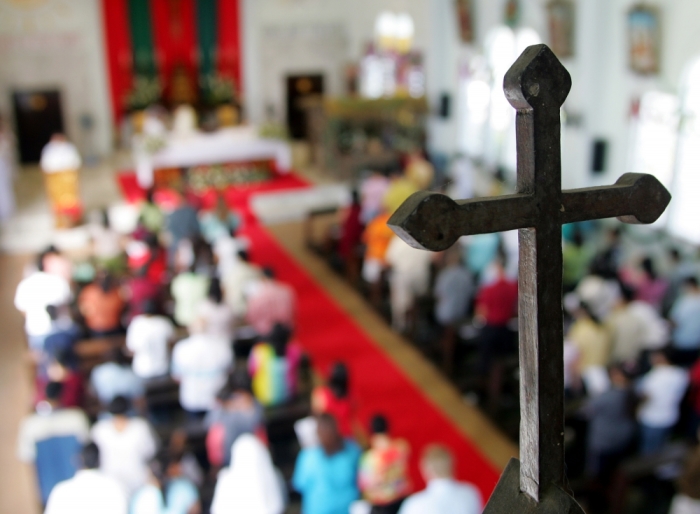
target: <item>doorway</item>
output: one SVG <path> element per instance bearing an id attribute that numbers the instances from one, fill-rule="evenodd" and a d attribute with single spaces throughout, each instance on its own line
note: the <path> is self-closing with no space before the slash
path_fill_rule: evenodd
<path id="1" fill-rule="evenodd" d="M 324 77 L 320 74 L 315 74 L 311 75 L 296 75 L 288 76 L 286 85 L 287 95 L 287 122 L 291 139 L 300 140 L 307 139 L 309 135 L 308 131 L 307 116 L 307 112 L 304 106 L 304 100 L 314 96 L 322 96 L 324 91 Z"/>
<path id="2" fill-rule="evenodd" d="M 35 163 L 39 162 L 42 149 L 48 142 L 53 134 L 59 132 L 64 132 L 64 122 L 61 107 L 60 91 L 56 90 L 28 90 L 13 92 L 13 106 L 17 132 L 20 160 L 24 164 Z"/>

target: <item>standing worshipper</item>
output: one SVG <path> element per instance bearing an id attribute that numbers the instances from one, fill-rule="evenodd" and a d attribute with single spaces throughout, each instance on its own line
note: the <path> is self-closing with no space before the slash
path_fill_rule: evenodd
<path id="1" fill-rule="evenodd" d="M 323 414 L 318 417 L 318 437 L 321 445 L 302 449 L 297 458 L 291 485 L 302 495 L 302 513 L 307 514 L 347 514 L 351 504 L 360 497 L 357 482 L 357 473 L 361 450 L 352 440 L 344 439 L 338 431 L 335 419 L 330 414 Z"/>
<path id="2" fill-rule="evenodd" d="M 340 227 L 340 235 L 338 243 L 338 252 L 345 265 L 345 272 L 348 279 L 354 283 L 358 276 L 359 256 L 357 250 L 361 240 L 363 229 L 363 225 L 360 219 L 361 212 L 361 208 L 357 191 L 353 190 L 351 204 L 344 210 Z"/>
<path id="3" fill-rule="evenodd" d="M 128 504 L 125 492 L 121 485 L 116 480 L 99 470 L 100 464 L 100 454 L 97 445 L 90 443 L 83 448 L 80 455 L 82 467 L 73 477 L 56 485 L 49 496 L 44 514 L 128 514 Z"/>
<path id="4" fill-rule="evenodd" d="M 168 248 L 169 262 L 172 266 L 175 261 L 175 255 L 181 242 L 187 240 L 194 241 L 199 237 L 200 233 L 199 222 L 196 211 L 186 200 L 182 194 L 177 194 L 176 199 L 177 204 L 174 210 L 167 215 L 165 222 L 165 228 L 169 241 Z"/>
<path id="5" fill-rule="evenodd" d="M 233 443 L 243 434 L 256 434 L 263 426 L 263 409 L 252 394 L 250 380 L 245 372 L 235 371 L 230 380 L 230 387 L 225 387 L 219 394 L 220 404 L 209 412 L 204 419 L 204 425 L 208 428 L 207 443 L 207 451 L 211 465 L 224 466 L 230 465 L 231 457 L 230 451 Z"/>
<path id="6" fill-rule="evenodd" d="M 381 302 L 381 294 L 382 274 L 386 266 L 386 254 L 390 243 L 394 237 L 394 233 L 387 223 L 391 213 L 383 209 L 366 227 L 362 236 L 362 239 L 366 247 L 362 270 L 362 278 L 370 285 L 370 297 L 372 302 L 375 307 L 379 306 Z"/>
<path id="7" fill-rule="evenodd" d="M 386 254 L 386 261 L 391 270 L 389 282 L 392 317 L 392 325 L 395 330 L 405 332 L 414 325 L 412 313 L 417 299 L 428 293 L 430 282 L 430 267 L 433 255 L 429 252 L 411 247 L 398 237 L 394 236 L 389 245 Z"/>
<path id="8" fill-rule="evenodd" d="M 363 225 L 367 225 L 377 216 L 381 213 L 383 199 L 389 187 L 389 180 L 384 174 L 377 171 L 372 171 L 369 177 L 363 180 L 360 186 L 361 211 L 360 220 Z"/>
<path id="9" fill-rule="evenodd" d="M 169 369 L 168 354 L 168 341 L 174 337 L 174 327 L 171 321 L 166 317 L 159 315 L 155 303 L 147 302 L 144 309 L 144 313 L 135 317 L 131 322 L 126 332 L 126 346 L 133 354 L 132 368 L 135 374 L 142 379 L 158 378 L 166 375 Z"/>
<path id="10" fill-rule="evenodd" d="M 436 301 L 434 314 L 437 321 L 442 328 L 441 350 L 443 358 L 443 370 L 449 375 L 452 371 L 454 358 L 454 349 L 457 326 L 460 321 L 466 316 L 471 298 L 474 292 L 473 282 L 470 275 L 460 262 L 461 257 L 457 248 L 452 248 L 445 253 L 445 266 L 437 275 L 433 292 Z"/>
<path id="11" fill-rule="evenodd" d="M 37 261 L 36 271 L 29 273 L 18 285 L 14 300 L 15 307 L 25 315 L 25 329 L 30 347 L 34 352 L 43 350 L 44 339 L 51 332 L 51 320 L 47 310 L 48 306 L 61 306 L 67 304 L 71 298 L 71 291 L 69 283 L 65 278 L 46 272 L 44 255 L 40 255 Z"/>
<path id="12" fill-rule="evenodd" d="M 225 303 L 232 309 L 235 316 L 239 317 L 243 317 L 247 309 L 247 296 L 253 285 L 261 279 L 262 272 L 259 268 L 249 262 L 248 254 L 244 251 L 240 251 L 233 257 L 231 266 L 228 266 L 226 272 L 221 275 L 221 283 L 223 290 Z"/>
<path id="13" fill-rule="evenodd" d="M 649 356 L 652 366 L 650 371 L 640 379 L 636 386 L 636 392 L 642 401 L 637 413 L 637 417 L 640 427 L 640 452 L 644 455 L 652 454 L 658 451 L 664 446 L 680 416 L 680 405 L 689 383 L 688 373 L 683 369 L 671 364 L 667 351 L 656 351 Z"/>
<path id="14" fill-rule="evenodd" d="M 700 287 L 696 277 L 687 277 L 683 284 L 683 291 L 679 299 L 674 303 L 669 316 L 675 327 L 672 335 L 673 347 L 680 356 L 682 361 L 689 364 L 695 361 L 700 353 Z"/>
<path id="15" fill-rule="evenodd" d="M 269 452 L 259 439 L 250 434 L 243 434 L 233 444 L 231 450 L 231 464 L 219 473 L 211 507 L 211 514 L 231 514 L 235 513 L 258 514 L 283 514 L 285 507 L 285 494 L 282 488 L 282 480 L 274 466 Z"/>
<path id="16" fill-rule="evenodd" d="M 92 337 L 99 337 L 121 333 L 121 316 L 125 308 L 125 304 L 118 284 L 108 272 L 100 272 L 95 281 L 83 288 L 78 298 L 78 306 Z"/>
<path id="17" fill-rule="evenodd" d="M 327 413 L 335 418 L 338 428 L 342 436 L 348 438 L 353 437 L 355 418 L 355 403 L 350 393 L 349 386 L 349 373 L 345 363 L 337 362 L 333 366 L 325 384 L 317 386 L 313 389 L 311 399 L 311 406 L 313 414 L 318 415 Z"/>
<path id="18" fill-rule="evenodd" d="M 46 504 L 52 490 L 59 482 L 72 478 L 77 470 L 76 465 L 80 449 L 89 437 L 89 421 L 82 410 L 75 408 L 62 408 L 60 404 L 63 391 L 62 384 L 50 381 L 45 388 L 45 400 L 37 405 L 36 412 L 23 420 L 19 430 L 17 455 L 21 461 L 35 464 L 42 504 Z"/>
<path id="19" fill-rule="evenodd" d="M 197 314 L 197 308 L 206 298 L 209 286 L 209 277 L 196 271 L 196 264 L 193 262 L 189 269 L 180 273 L 172 280 L 170 290 L 175 303 L 173 316 L 178 325 L 184 327 L 188 327 L 195 321 Z"/>
<path id="20" fill-rule="evenodd" d="M 632 449 L 638 427 L 634 418 L 635 399 L 629 380 L 622 366 L 612 366 L 609 370 L 611 388 L 588 400 L 583 409 L 583 413 L 588 417 L 589 421 L 587 444 L 587 470 L 590 476 L 598 478 L 601 484 L 608 484 L 620 462 Z"/>
<path id="21" fill-rule="evenodd" d="M 109 404 L 118 396 L 123 396 L 132 402 L 143 399 L 145 392 L 143 382 L 134 372 L 122 348 L 114 348 L 108 361 L 93 368 L 91 372 L 91 384 L 94 391 L 101 404 L 106 407 Z"/>
<path id="22" fill-rule="evenodd" d="M 265 268 L 263 272 L 263 278 L 248 299 L 247 319 L 259 335 L 264 336 L 270 333 L 277 322 L 292 328 L 295 324 L 295 294 L 292 288 L 287 285 L 275 280 L 274 271 L 270 268 Z"/>
<path id="23" fill-rule="evenodd" d="M 173 349 L 171 371 L 172 378 L 180 383 L 179 394 L 180 405 L 192 417 L 196 419 L 202 419 L 207 412 L 215 406 L 217 392 L 225 385 L 228 374 L 233 365 L 233 353 L 229 341 L 218 336 L 205 333 L 202 324 L 198 323 L 192 326 L 189 337 L 178 342 Z"/>
<path id="24" fill-rule="evenodd" d="M 609 330 L 595 315 L 586 303 L 582 302 L 573 310 L 574 322 L 567 333 L 567 339 L 572 342 L 578 351 L 580 372 L 584 375 L 591 368 L 604 368 L 608 363 L 610 356 L 612 340 Z"/>
<path id="25" fill-rule="evenodd" d="M 494 281 L 480 289 L 477 295 L 475 306 L 475 318 L 483 324 L 479 338 L 479 347 L 480 373 L 487 382 L 490 407 L 495 407 L 500 393 L 501 381 L 501 367 L 497 360 L 500 356 L 507 355 L 511 350 L 513 335 L 508 326 L 508 322 L 516 315 L 518 298 L 518 287 L 517 282 L 509 279 L 506 275 L 502 257 L 498 257 L 493 263 L 492 268 L 494 275 Z"/>
<path id="26" fill-rule="evenodd" d="M 390 438 L 388 424 L 385 416 L 377 415 L 371 419 L 371 428 L 370 447 L 360 459 L 358 484 L 364 497 L 372 507 L 370 514 L 396 514 L 410 491 L 411 487 L 408 477 L 408 464 L 409 448 L 406 440 Z"/>
<path id="27" fill-rule="evenodd" d="M 420 463 L 420 471 L 427 485 L 425 490 L 409 496 L 402 505 L 399 514 L 480 514 L 483 509 L 483 500 L 480 492 L 474 485 L 457 481 L 454 477 L 454 458 L 452 454 L 447 448 L 437 445 L 431 445 L 424 450 Z"/>
<path id="28" fill-rule="evenodd" d="M 116 397 L 110 404 L 108 410 L 111 417 L 99 420 L 93 427 L 91 433 L 92 439 L 99 448 L 101 457 L 101 470 L 118 481 L 130 497 L 136 490 L 145 484 L 148 478 L 148 462 L 155 454 L 157 450 L 157 442 L 149 424 L 142 418 L 127 416 L 131 406 L 125 397 Z"/>
<path id="29" fill-rule="evenodd" d="M 234 336 L 234 326 L 235 316 L 230 306 L 224 302 L 223 293 L 220 280 L 215 277 L 210 280 L 209 287 L 206 299 L 200 303 L 197 309 L 197 318 L 203 324 L 204 328 L 207 333 L 221 338 L 232 343 Z"/>
<path id="30" fill-rule="evenodd" d="M 149 478 L 146 484 L 137 491 L 132 499 L 130 514 L 198 514 L 202 511 L 197 486 L 183 475 L 181 454 L 173 454 L 166 451 L 149 462 Z"/>
<path id="31" fill-rule="evenodd" d="M 211 210 L 204 210 L 200 212 L 199 217 L 200 230 L 202 237 L 208 244 L 212 245 L 220 238 L 230 237 L 231 232 L 239 230 L 241 225 L 240 219 L 238 215 L 229 209 L 222 195 L 218 195 L 215 208 Z"/>
<path id="32" fill-rule="evenodd" d="M 74 226 L 82 216 L 82 205 L 80 199 L 78 174 L 82 163 L 81 158 L 75 145 L 69 141 L 64 134 L 56 133 L 41 151 L 40 166 L 44 174 L 46 189 L 50 205 L 55 217 L 56 228 L 68 228 Z"/>
<path id="33" fill-rule="evenodd" d="M 298 344 L 289 344 L 291 336 L 291 331 L 283 325 L 277 323 L 266 340 L 257 344 L 252 348 L 248 363 L 248 367 L 252 380 L 253 391 L 258 401 L 265 407 L 281 404 L 290 399 L 296 392 L 297 370 L 301 357 L 301 351 Z"/>
<path id="34" fill-rule="evenodd" d="M 138 316 L 145 313 L 147 306 L 157 306 L 161 298 L 161 285 L 150 275 L 148 266 L 144 265 L 136 270 L 133 276 L 127 282 L 125 290 L 125 296 L 127 296 L 129 319 L 133 320 Z"/>
<path id="35" fill-rule="evenodd" d="M 15 143 L 14 138 L 4 121 L 0 115 L 0 223 L 7 220 L 15 213 L 15 201 L 13 188 L 14 176 L 14 161 L 13 148 Z"/>

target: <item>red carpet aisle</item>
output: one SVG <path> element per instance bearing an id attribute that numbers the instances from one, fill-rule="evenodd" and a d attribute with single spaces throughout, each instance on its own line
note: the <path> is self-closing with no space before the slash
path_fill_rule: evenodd
<path id="1" fill-rule="evenodd" d="M 240 189 L 226 191 L 227 203 L 245 215 L 246 223 L 243 232 L 252 242 L 251 260 L 263 266 L 272 266 L 280 280 L 291 285 L 298 295 L 298 323 L 296 329 L 297 338 L 311 356 L 315 369 L 324 374 L 334 362 L 341 360 L 348 365 L 351 375 L 351 390 L 358 399 L 360 420 L 365 425 L 374 413 L 383 413 L 388 417 L 393 433 L 408 440 L 412 449 L 411 469 L 414 485 L 423 488 L 418 469 L 418 458 L 421 451 L 427 444 L 439 442 L 450 447 L 458 457 L 458 478 L 477 484 L 486 501 L 501 474 L 480 452 L 401 370 L 367 334 L 305 270 L 295 261 L 257 220 L 249 208 L 249 198 L 255 193 L 309 187 L 308 183 L 293 174 L 278 177 L 270 182 Z"/>

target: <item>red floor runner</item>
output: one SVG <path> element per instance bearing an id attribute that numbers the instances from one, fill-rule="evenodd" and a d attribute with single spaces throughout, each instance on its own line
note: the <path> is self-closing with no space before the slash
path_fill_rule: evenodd
<path id="1" fill-rule="evenodd" d="M 280 176 L 268 183 L 227 191 L 226 198 L 230 206 L 245 214 L 246 222 L 243 232 L 251 241 L 251 260 L 261 265 L 272 267 L 280 280 L 292 286 L 296 292 L 298 300 L 297 338 L 311 356 L 315 369 L 324 374 L 336 360 L 345 362 L 350 370 L 352 394 L 358 399 L 360 420 L 366 426 L 372 415 L 382 413 L 388 418 L 392 434 L 406 439 L 411 445 L 411 475 L 416 490 L 424 486 L 418 470 L 418 459 L 423 448 L 430 443 L 440 443 L 450 447 L 457 457 L 457 477 L 473 483 L 481 490 L 484 500 L 488 499 L 500 474 L 468 439 L 463 436 L 449 419 L 439 411 L 417 386 L 402 372 L 361 328 L 311 276 L 294 260 L 256 219 L 249 207 L 249 199 L 254 193 L 308 187 L 309 183 L 294 174 Z"/>

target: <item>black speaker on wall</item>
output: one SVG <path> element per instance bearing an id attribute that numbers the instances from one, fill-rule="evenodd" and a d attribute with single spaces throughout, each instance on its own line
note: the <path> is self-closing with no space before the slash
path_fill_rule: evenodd
<path id="1" fill-rule="evenodd" d="M 449 93 L 442 93 L 440 97 L 439 112 L 439 116 L 442 118 L 449 118 L 450 116 L 451 97 Z"/>
<path id="2" fill-rule="evenodd" d="M 593 173 L 602 173 L 605 171 L 607 154 L 608 142 L 603 139 L 597 139 L 593 141 L 592 170 Z"/>

